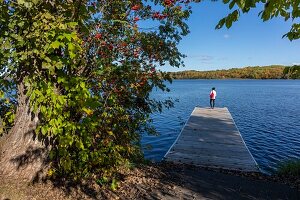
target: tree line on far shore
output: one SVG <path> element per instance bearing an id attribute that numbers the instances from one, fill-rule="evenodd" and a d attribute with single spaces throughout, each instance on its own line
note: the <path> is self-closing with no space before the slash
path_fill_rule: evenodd
<path id="1" fill-rule="evenodd" d="M 272 65 L 270 66 L 265 66 L 261 67 L 261 66 L 250 67 L 238 68 L 234 68 L 226 70 L 225 69 L 221 70 L 207 71 L 200 71 L 192 70 L 176 72 L 171 72 L 171 76 L 175 79 L 300 79 L 300 66 L 296 65 L 292 66 Z"/>

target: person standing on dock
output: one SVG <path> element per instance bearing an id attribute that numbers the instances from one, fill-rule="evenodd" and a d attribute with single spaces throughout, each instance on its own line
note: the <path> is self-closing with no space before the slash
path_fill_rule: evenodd
<path id="1" fill-rule="evenodd" d="M 215 103 L 215 101 L 217 94 L 215 90 L 215 87 L 213 87 L 210 93 L 210 105 L 212 109 L 214 109 Z"/>

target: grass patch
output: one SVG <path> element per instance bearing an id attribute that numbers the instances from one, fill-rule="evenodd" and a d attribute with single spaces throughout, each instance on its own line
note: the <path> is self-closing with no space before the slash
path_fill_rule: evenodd
<path id="1" fill-rule="evenodd" d="M 277 173 L 278 175 L 287 176 L 291 176 L 300 177 L 300 160 L 292 160 L 281 164 L 278 169 Z"/>

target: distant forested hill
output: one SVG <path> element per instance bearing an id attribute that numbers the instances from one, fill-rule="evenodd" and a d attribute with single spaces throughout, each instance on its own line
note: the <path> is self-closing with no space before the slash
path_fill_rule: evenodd
<path id="1" fill-rule="evenodd" d="M 300 66 L 296 66 L 288 67 L 280 65 L 274 65 L 270 66 L 256 67 L 234 68 L 226 70 L 204 71 L 197 71 L 193 70 L 176 72 L 171 72 L 171 76 L 175 79 L 229 79 L 233 78 L 242 79 L 286 79 L 290 78 L 295 79 L 300 79 Z"/>

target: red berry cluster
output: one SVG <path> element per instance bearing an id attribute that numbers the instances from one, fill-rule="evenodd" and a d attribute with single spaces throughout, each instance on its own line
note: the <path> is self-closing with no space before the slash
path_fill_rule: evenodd
<path id="1" fill-rule="evenodd" d="M 164 2 L 166 6 L 172 6 L 174 4 L 175 0 L 165 0 Z"/>
<path id="2" fill-rule="evenodd" d="M 95 39 L 101 39 L 102 35 L 101 33 L 98 33 L 95 35 Z"/>
<path id="3" fill-rule="evenodd" d="M 134 17 L 133 21 L 136 22 L 140 20 L 140 18 L 138 17 Z"/>
<path id="4" fill-rule="evenodd" d="M 168 16 L 166 14 L 162 14 L 159 12 L 155 12 L 154 14 L 153 12 L 152 18 L 161 20 L 166 18 Z"/>
<path id="5" fill-rule="evenodd" d="M 140 5 L 134 5 L 131 9 L 131 10 L 136 11 L 138 11 L 140 9 Z"/>

